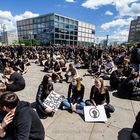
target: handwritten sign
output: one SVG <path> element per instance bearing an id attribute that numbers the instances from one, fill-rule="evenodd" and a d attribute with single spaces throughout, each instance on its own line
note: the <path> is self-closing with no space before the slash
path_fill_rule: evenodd
<path id="1" fill-rule="evenodd" d="M 56 112 L 58 109 L 62 101 L 62 99 L 61 95 L 60 95 L 57 93 L 53 91 L 48 95 L 48 96 L 43 103 L 45 106 L 53 110 L 53 112 Z"/>
<path id="2" fill-rule="evenodd" d="M 97 105 L 99 106 L 94 107 L 96 106 L 85 106 L 84 109 L 84 113 L 85 121 L 88 122 L 103 122 L 107 121 L 107 118 L 104 107 L 103 105 Z"/>

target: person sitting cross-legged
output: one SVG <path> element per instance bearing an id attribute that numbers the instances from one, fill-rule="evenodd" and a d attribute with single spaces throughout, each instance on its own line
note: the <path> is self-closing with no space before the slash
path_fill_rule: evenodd
<path id="1" fill-rule="evenodd" d="M 99 77 L 98 76 L 95 80 L 95 85 L 92 86 L 90 94 L 90 99 L 85 101 L 86 105 L 91 106 L 104 105 L 104 106 L 106 113 L 106 114 L 108 118 L 110 117 L 110 113 L 112 113 L 116 110 L 114 108 L 110 103 L 110 98 L 108 90 L 104 85 L 104 81 L 103 78 Z"/>
<path id="2" fill-rule="evenodd" d="M 83 100 L 85 88 L 83 84 L 81 82 L 80 77 L 76 77 L 78 78 L 75 78 L 69 86 L 68 93 L 68 98 L 63 100 L 61 104 L 61 107 L 64 109 L 66 109 L 70 111 L 71 112 L 75 112 L 79 114 L 83 114 L 83 107 L 85 106 L 85 102 L 84 104 Z"/>
<path id="3" fill-rule="evenodd" d="M 43 103 L 44 101 L 50 93 L 54 88 L 53 89 L 53 84 L 51 78 L 52 77 L 48 74 L 44 75 L 42 82 L 39 86 L 38 91 L 36 97 L 36 102 L 37 110 L 44 115 L 49 116 L 53 116 L 54 113 L 53 112 L 51 109 L 46 107 Z"/>

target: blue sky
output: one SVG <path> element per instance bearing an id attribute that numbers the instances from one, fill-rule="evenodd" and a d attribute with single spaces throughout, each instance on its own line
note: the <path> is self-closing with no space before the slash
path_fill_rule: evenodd
<path id="1" fill-rule="evenodd" d="M 127 41 L 130 22 L 133 19 L 140 15 L 140 0 L 1 0 L 0 5 L 0 24 L 6 25 L 6 29 L 10 31 L 11 30 L 15 30 L 16 28 L 16 20 L 19 20 L 36 16 L 53 12 L 68 16 L 84 21 L 95 24 L 96 26 L 96 35 L 95 39 L 99 38 L 99 40 L 105 39 L 107 34 L 109 37 L 110 41 Z"/>

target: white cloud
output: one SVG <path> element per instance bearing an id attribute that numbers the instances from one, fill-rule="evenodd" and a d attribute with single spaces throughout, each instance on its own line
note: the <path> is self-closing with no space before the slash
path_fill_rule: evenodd
<path id="1" fill-rule="evenodd" d="M 108 39 L 109 43 L 116 42 L 120 43 L 127 42 L 128 41 L 128 37 L 129 31 L 128 29 L 116 28 L 118 29 L 111 34 L 109 34 Z M 106 40 L 107 37 L 105 36 L 97 36 L 96 39 L 96 43 L 100 43 L 101 41 Z"/>
<path id="2" fill-rule="evenodd" d="M 82 6 L 88 8 L 93 9 L 97 9 L 102 6 L 104 5 L 113 4 L 113 1 L 115 0 L 85 0 L 87 1 L 83 3 Z"/>
<path id="3" fill-rule="evenodd" d="M 115 7 L 119 14 L 119 16 L 139 16 L 140 14 L 140 1 L 138 0 L 85 0 L 87 1 L 83 3 L 82 6 L 86 8 L 95 9 L 97 9 L 103 6 L 107 5 L 111 5 L 115 6 Z"/>
<path id="4" fill-rule="evenodd" d="M 122 42 L 127 42 L 128 40 L 128 38 L 129 30 L 126 29 L 122 30 L 124 29 L 119 29 L 115 31 L 114 32 L 113 34 L 109 36 L 109 41 L 111 42 L 115 41 Z"/>
<path id="5" fill-rule="evenodd" d="M 140 3 L 136 3 L 139 1 L 137 0 L 119 0 L 121 1 L 116 1 L 115 6 L 116 4 L 116 9 L 119 13 L 120 16 L 139 16 L 140 14 L 140 10 L 139 6 L 140 8 Z"/>
<path id="6" fill-rule="evenodd" d="M 108 36 L 108 40 L 109 44 L 113 42 L 121 43 L 126 42 L 128 41 L 128 37 L 129 31 L 126 29 L 122 30 L 124 29 L 117 29 L 117 30 L 112 33 L 112 34 Z M 96 42 L 97 44 L 103 42 L 101 41 L 106 40 L 107 37 L 105 36 L 97 36 L 96 38 Z"/>
<path id="7" fill-rule="evenodd" d="M 29 11 L 26 11 L 22 14 L 13 16 L 11 12 L 9 11 L 1 11 L 0 9 L 0 22 L 1 24 L 6 26 L 6 31 L 9 31 L 16 30 L 16 21 L 19 20 L 20 20 L 33 17 L 38 16 L 39 16 L 39 14 L 33 13 Z M 0 31 L 2 31 L 1 27 L 0 26 Z"/>
<path id="8" fill-rule="evenodd" d="M 66 0 L 64 1 L 73 3 L 77 0 Z"/>
<path id="9" fill-rule="evenodd" d="M 111 28 L 118 27 L 122 27 L 131 25 L 130 24 L 131 20 L 133 20 L 133 18 L 130 18 L 126 19 L 117 19 L 110 22 L 105 23 L 101 25 L 101 28 L 105 30 L 107 30 Z"/>
<path id="10" fill-rule="evenodd" d="M 105 14 L 105 15 L 109 15 L 110 16 L 114 14 L 110 11 L 106 11 Z"/>

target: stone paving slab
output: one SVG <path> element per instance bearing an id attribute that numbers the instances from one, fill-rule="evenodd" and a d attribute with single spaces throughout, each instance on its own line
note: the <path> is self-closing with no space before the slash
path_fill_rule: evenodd
<path id="1" fill-rule="evenodd" d="M 115 111 L 111 116 L 106 123 L 86 123 L 78 114 L 74 113 L 70 114 L 70 113 L 64 110 L 59 110 L 55 113 L 53 117 L 49 117 L 45 119 L 42 119 L 46 134 L 45 140 L 129 140 L 129 135 L 132 127 L 135 120 L 135 117 L 140 109 L 140 101 L 136 101 L 121 99 L 117 97 L 115 97 L 110 91 L 110 94 L 111 104 L 115 107 Z M 17 94 L 21 100 L 29 101 L 30 103 L 34 103 L 39 84 L 41 83 L 43 77 L 46 73 L 42 72 L 43 69 L 44 68 L 33 63 L 32 62 L 29 68 L 28 72 L 24 76 L 24 77 L 26 81 L 26 87 L 23 91 L 17 92 Z M 91 87 L 94 83 L 94 78 L 90 76 L 85 76 L 87 77 L 81 77 L 83 78 L 82 82 L 85 86 L 85 94 L 84 99 L 88 99 L 90 94 Z M 54 86 L 55 91 L 56 91 L 61 94 L 67 96 L 68 86 L 67 82 L 66 84 L 64 81 L 61 85 L 61 83 L 55 83 Z M 81 76 L 87 71 L 83 69 L 78 71 Z M 109 84 L 108 80 L 104 83 L 109 86 Z"/>

